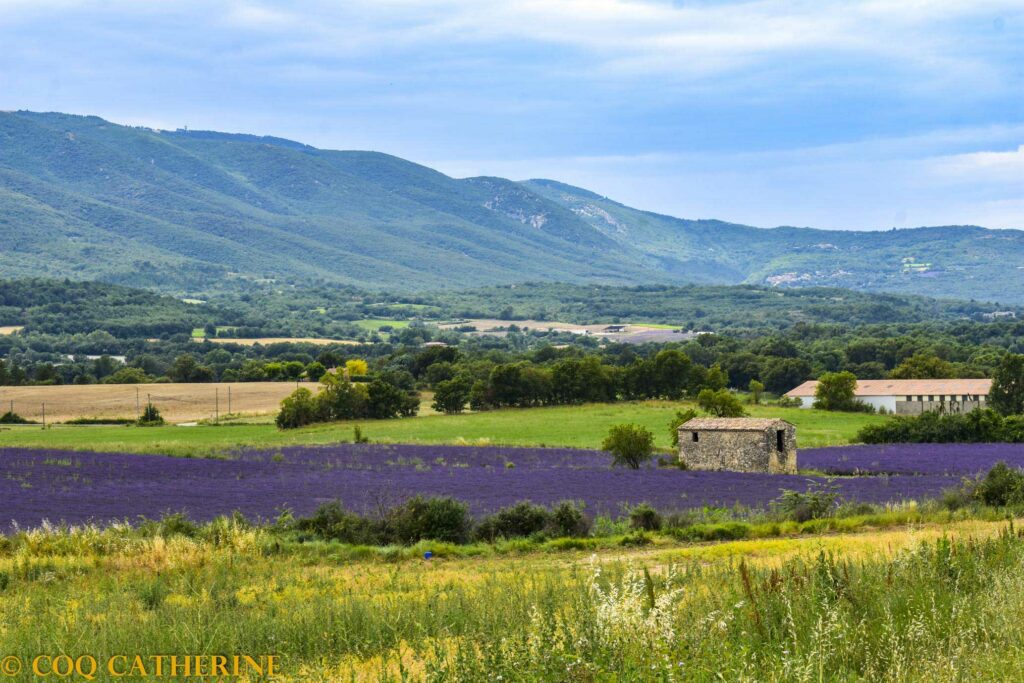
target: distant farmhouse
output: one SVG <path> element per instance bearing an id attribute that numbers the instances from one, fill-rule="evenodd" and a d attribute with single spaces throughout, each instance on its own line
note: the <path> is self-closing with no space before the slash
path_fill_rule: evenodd
<path id="1" fill-rule="evenodd" d="M 900 380 L 889 379 L 885 380 L 859 380 L 855 392 L 857 399 L 876 408 L 900 415 L 918 415 L 927 411 L 942 411 L 948 413 L 962 413 L 985 407 L 991 386 L 991 379 L 952 379 Z M 816 381 L 808 381 L 786 393 L 787 397 L 801 399 L 803 408 L 811 408 L 815 399 Z"/>
<path id="2" fill-rule="evenodd" d="M 693 418 L 679 427 L 680 460 L 688 469 L 772 473 L 797 473 L 797 461 L 795 426 L 781 419 L 743 418 Z"/>

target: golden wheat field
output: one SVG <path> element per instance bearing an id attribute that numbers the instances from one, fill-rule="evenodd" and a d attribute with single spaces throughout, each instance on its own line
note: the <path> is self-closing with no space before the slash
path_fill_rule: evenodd
<path id="1" fill-rule="evenodd" d="M 277 412 L 281 400 L 296 388 L 295 382 L 247 382 L 243 383 L 214 383 L 116 384 L 0 387 L 0 412 L 5 412 L 13 406 L 14 412 L 28 419 L 42 421 L 44 409 L 47 422 L 61 422 L 78 418 L 134 418 L 150 399 L 168 422 L 180 423 L 212 419 L 218 414 L 272 414 Z M 315 392 L 318 388 L 315 383 L 301 382 Z"/>

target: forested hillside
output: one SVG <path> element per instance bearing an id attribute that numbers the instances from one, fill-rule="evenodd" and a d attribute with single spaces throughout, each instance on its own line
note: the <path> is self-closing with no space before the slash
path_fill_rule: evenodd
<path id="1" fill-rule="evenodd" d="M 488 177 L 457 180 L 426 167 L 381 153 L 321 150 L 281 138 L 125 127 L 94 117 L 5 111 L 0 119 L 0 272 L 6 277 L 56 277 L 110 282 L 180 293 L 233 289 L 247 282 L 309 283 L 317 281 L 412 292 L 533 281 L 611 284 L 748 283 L 778 287 L 831 286 L 870 291 L 898 291 L 995 302 L 1024 303 L 1024 232 L 966 227 L 949 227 L 879 232 L 824 231 L 799 228 L 762 229 L 711 220 L 684 220 L 633 209 L 582 189 L 547 180 L 520 182 Z"/>

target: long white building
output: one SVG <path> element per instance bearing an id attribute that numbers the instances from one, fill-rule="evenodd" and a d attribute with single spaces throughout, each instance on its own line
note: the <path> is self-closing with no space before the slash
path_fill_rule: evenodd
<path id="1" fill-rule="evenodd" d="M 985 406 L 991 386 L 992 379 L 944 379 L 910 380 L 885 379 L 881 380 L 858 380 L 855 395 L 857 399 L 878 409 L 883 408 L 889 412 L 902 415 L 916 415 L 929 410 L 942 410 L 948 413 L 967 412 Z M 812 380 L 804 383 L 784 395 L 800 399 L 804 408 L 811 408 L 814 402 L 817 382 Z"/>

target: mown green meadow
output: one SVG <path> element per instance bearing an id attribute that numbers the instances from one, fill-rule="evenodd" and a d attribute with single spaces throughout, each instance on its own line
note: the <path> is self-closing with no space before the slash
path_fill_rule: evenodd
<path id="1" fill-rule="evenodd" d="M 676 411 L 693 405 L 666 401 L 623 402 L 623 403 L 498 410 L 458 415 L 429 414 L 407 419 L 358 421 L 363 431 L 373 442 L 445 444 L 472 444 L 598 448 L 612 425 L 629 422 L 642 425 L 654 432 L 658 449 L 670 450 L 669 423 Z M 197 456 L 229 451 L 239 447 L 278 447 L 292 445 L 325 444 L 351 440 L 355 422 L 342 422 L 283 431 L 270 424 L 239 423 L 213 425 L 148 427 L 58 425 L 44 431 L 38 426 L 13 427 L 0 431 L 0 446 L 160 453 Z M 780 417 L 796 424 L 799 447 L 816 447 L 851 443 L 861 427 L 888 419 L 884 416 L 856 413 L 843 413 L 770 406 L 748 406 L 751 416 Z"/>

